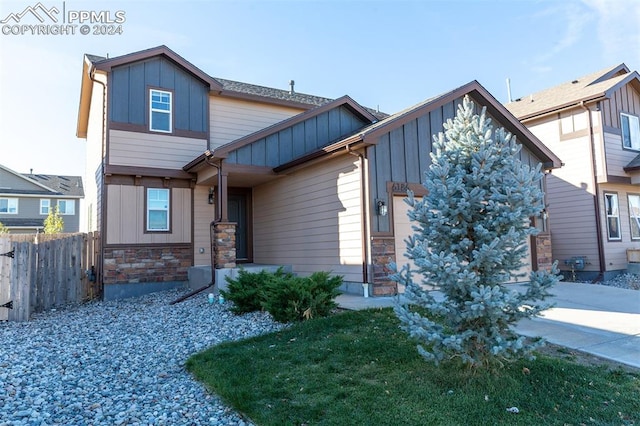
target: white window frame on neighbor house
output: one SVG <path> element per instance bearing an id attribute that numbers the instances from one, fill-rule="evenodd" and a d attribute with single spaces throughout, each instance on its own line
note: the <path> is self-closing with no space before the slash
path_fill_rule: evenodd
<path id="1" fill-rule="evenodd" d="M 621 127 L 623 148 L 635 150 L 640 150 L 640 118 L 637 116 L 625 113 L 621 113 Z"/>
<path id="2" fill-rule="evenodd" d="M 146 205 L 146 232 L 166 232 L 170 231 L 170 189 L 152 188 L 147 188 Z M 164 219 L 162 216 L 164 213 Z"/>
<path id="3" fill-rule="evenodd" d="M 631 240 L 640 240 L 640 194 L 628 194 L 629 212 L 630 225 L 631 235 Z"/>
<path id="4" fill-rule="evenodd" d="M 606 221 L 606 225 L 608 240 L 613 241 L 620 241 L 622 238 L 621 233 L 619 209 L 619 203 L 618 194 L 614 192 L 605 192 L 604 194 Z M 618 232 L 611 232 L 616 231 Z"/>
<path id="5" fill-rule="evenodd" d="M 48 215 L 50 211 L 51 205 L 51 200 L 49 199 L 40 199 L 40 214 L 43 215 Z"/>
<path id="6" fill-rule="evenodd" d="M 151 131 L 167 133 L 172 133 L 172 101 L 173 93 L 168 91 L 156 89 L 149 89 L 149 127 Z M 166 116 L 168 122 L 168 126 L 161 125 L 159 120 L 154 120 L 154 116 L 158 118 Z"/>
<path id="7" fill-rule="evenodd" d="M 2 197 L 0 200 L 0 214 L 18 214 L 18 198 L 10 198 Z"/>
<path id="8" fill-rule="evenodd" d="M 75 201 L 73 200 L 64 200 L 62 199 L 57 201 L 58 213 L 61 215 L 74 215 L 75 213 Z"/>

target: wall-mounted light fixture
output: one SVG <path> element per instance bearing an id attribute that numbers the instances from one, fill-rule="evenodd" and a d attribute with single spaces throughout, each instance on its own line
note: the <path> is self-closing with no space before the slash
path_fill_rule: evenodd
<path id="1" fill-rule="evenodd" d="M 214 188 L 212 187 L 210 187 L 208 197 L 208 204 L 214 204 Z"/>
<path id="2" fill-rule="evenodd" d="M 385 201 L 381 200 L 377 200 L 376 203 L 376 210 L 378 215 L 381 216 L 386 216 L 388 212 L 388 208 Z"/>

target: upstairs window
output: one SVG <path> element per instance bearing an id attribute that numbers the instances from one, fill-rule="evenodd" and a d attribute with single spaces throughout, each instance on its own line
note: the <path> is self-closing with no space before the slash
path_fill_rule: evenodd
<path id="1" fill-rule="evenodd" d="M 16 198 L 0 198 L 0 214 L 18 214 L 18 199 Z"/>
<path id="2" fill-rule="evenodd" d="M 169 231 L 169 189 L 158 189 L 148 188 L 147 191 L 146 224 L 146 231 Z"/>
<path id="3" fill-rule="evenodd" d="M 618 195 L 615 193 L 604 193 L 605 203 L 605 209 L 607 220 L 607 231 L 609 240 L 621 240 L 620 220 L 619 215 L 619 210 Z"/>
<path id="4" fill-rule="evenodd" d="M 150 130 L 159 132 L 172 133 L 172 93 L 166 91 L 151 89 L 150 92 Z"/>
<path id="5" fill-rule="evenodd" d="M 58 211 L 60 215 L 74 215 L 75 213 L 75 201 L 73 200 L 58 200 Z"/>
<path id="6" fill-rule="evenodd" d="M 40 214 L 43 215 L 48 215 L 50 211 L 51 204 L 49 199 L 41 199 L 40 202 Z"/>
<path id="7" fill-rule="evenodd" d="M 626 148 L 636 150 L 640 150 L 640 120 L 637 116 L 621 113 L 621 123 L 622 135 L 623 147 Z"/>

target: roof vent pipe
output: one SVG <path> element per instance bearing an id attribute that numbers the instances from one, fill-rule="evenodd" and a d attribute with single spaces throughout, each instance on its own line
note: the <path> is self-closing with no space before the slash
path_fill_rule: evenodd
<path id="1" fill-rule="evenodd" d="M 294 94 L 295 93 L 294 88 L 295 82 L 294 80 L 290 80 L 289 82 L 290 88 L 290 94 Z"/>
<path id="2" fill-rule="evenodd" d="M 513 101 L 512 97 L 511 90 L 510 78 L 506 78 L 507 94 L 508 98 L 508 102 L 512 102 Z"/>

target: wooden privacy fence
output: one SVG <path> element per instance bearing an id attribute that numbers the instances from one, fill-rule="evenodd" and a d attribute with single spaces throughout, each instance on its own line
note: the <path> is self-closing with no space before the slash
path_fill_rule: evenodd
<path id="1" fill-rule="evenodd" d="M 70 303 L 77 303 L 97 297 L 100 292 L 100 284 L 96 278 L 97 253 L 99 233 L 80 234 L 10 234 L 0 235 L 0 307 L 0 321 L 27 321 L 32 313 L 44 311 Z"/>

